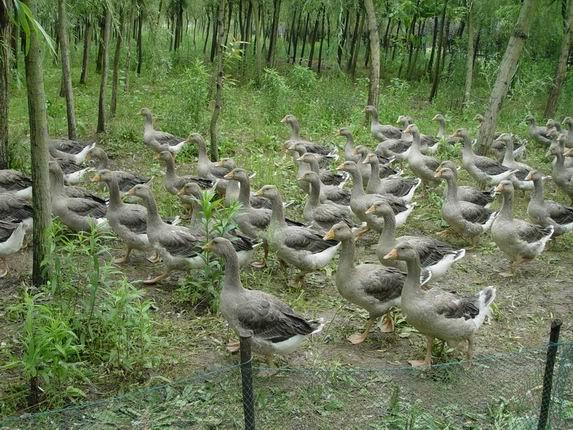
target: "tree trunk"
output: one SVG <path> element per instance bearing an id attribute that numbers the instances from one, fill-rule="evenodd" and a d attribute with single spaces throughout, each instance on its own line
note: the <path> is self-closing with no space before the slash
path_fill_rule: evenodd
<path id="1" fill-rule="evenodd" d="M 468 23 L 468 42 L 466 62 L 466 71 L 465 86 L 463 106 L 467 107 L 469 103 L 471 95 L 471 91 L 473 80 L 473 75 L 474 57 L 476 37 L 475 15 L 474 10 L 474 0 L 469 0 L 468 5 L 468 15 L 467 19 Z"/>
<path id="2" fill-rule="evenodd" d="M 9 23 L 8 11 L 4 5 L 0 5 L 0 169 L 8 169 L 10 160 L 8 126 L 9 98 L 9 81 L 10 59 L 10 46 L 11 30 Z"/>
<path id="3" fill-rule="evenodd" d="M 346 12 L 343 23 L 343 28 L 341 36 L 338 41 L 337 54 L 337 63 L 342 70 L 342 62 L 344 50 L 344 47 L 346 43 L 348 31 L 349 23 L 349 18 L 350 9 L 346 7 Z"/>
<path id="4" fill-rule="evenodd" d="M 92 34 L 92 25 L 90 20 L 86 19 L 85 25 L 84 36 L 84 40 L 82 62 L 80 81 L 80 84 L 86 84 L 88 76 L 89 58 L 90 47 Z"/>
<path id="5" fill-rule="evenodd" d="M 280 16 L 281 0 L 274 0 L 274 6 L 272 22 L 270 38 L 269 47 L 267 58 L 267 63 L 270 67 L 274 67 L 274 60 L 276 48 L 278 31 L 279 20 Z"/>
<path id="6" fill-rule="evenodd" d="M 324 38 L 325 22 L 325 18 L 326 12 L 323 7 L 323 10 L 321 24 L 320 35 L 321 35 L 319 47 L 318 65 L 317 72 L 319 75 L 321 72 L 322 60 L 323 46 Z"/>
<path id="7" fill-rule="evenodd" d="M 320 13 L 322 12 L 319 12 L 319 16 L 316 17 L 313 31 L 311 35 L 310 48 L 309 57 L 307 65 L 308 68 L 312 68 L 312 64 L 314 56 L 314 52 L 319 23 Z"/>
<path id="8" fill-rule="evenodd" d="M 307 12 L 307 13 L 302 41 L 302 47 L 300 56 L 299 60 L 299 64 L 301 64 L 304 56 L 308 34 L 308 29 L 310 16 L 310 12 Z"/>
<path id="9" fill-rule="evenodd" d="M 555 115 L 560 94 L 563 82 L 564 82 L 567 70 L 567 62 L 570 50 L 572 48 L 573 40 L 573 1 L 570 0 L 568 17 L 564 31 L 561 47 L 560 55 L 557 66 L 553 83 L 547 102 L 544 113 L 544 117 L 551 118 Z"/>
<path id="10" fill-rule="evenodd" d="M 440 28 L 440 37 L 438 45 L 437 53 L 435 54 L 436 62 L 434 70 L 433 79 L 431 90 L 429 98 L 429 102 L 431 103 L 437 94 L 438 86 L 440 78 L 442 51 L 444 44 L 445 35 L 445 31 L 446 12 L 447 8 L 448 0 L 445 0 L 443 8 L 442 13 Z"/>
<path id="11" fill-rule="evenodd" d="M 128 25 L 126 30 L 124 34 L 126 35 L 127 49 L 125 64 L 125 75 L 124 92 L 127 93 L 129 92 L 129 81 L 131 65 L 131 48 L 132 44 L 131 41 L 132 37 L 130 37 L 132 28 L 130 27 L 134 27 L 133 13 L 133 9 L 130 9 L 130 12 L 128 20 Z"/>
<path id="12" fill-rule="evenodd" d="M 430 81 L 432 76 L 433 62 L 434 60 L 436 47 L 438 30 L 438 17 L 436 16 L 435 15 L 434 20 L 432 43 L 430 57 L 427 68 L 426 72 L 428 76 L 428 77 Z"/>
<path id="13" fill-rule="evenodd" d="M 225 32 L 224 33 L 225 10 L 225 0 L 219 0 L 216 20 L 217 18 L 217 38 L 218 50 L 215 78 L 214 108 L 210 124 L 210 153 L 212 161 L 218 160 L 218 146 L 217 125 L 222 105 L 223 78 L 224 68 L 224 56 L 223 47 Z M 257 22 L 261 21 L 260 20 L 257 13 Z M 256 42 L 260 44 L 260 40 Z"/>
<path id="14" fill-rule="evenodd" d="M 69 52 L 67 32 L 66 14 L 65 9 L 65 0 L 58 0 L 58 31 L 59 37 L 62 72 L 62 76 L 64 92 L 66 103 L 66 108 L 68 135 L 68 139 L 76 139 L 76 123 L 73 92 L 71 76 L 70 71 Z"/>
<path id="15" fill-rule="evenodd" d="M 12 68 L 16 71 L 18 68 L 18 64 L 19 52 L 18 45 L 20 30 L 20 26 L 13 24 L 11 26 L 11 41 L 10 41 L 12 56 Z"/>
<path id="16" fill-rule="evenodd" d="M 263 35 L 261 14 L 262 4 L 262 0 L 254 0 L 254 11 L 253 11 L 255 22 L 255 71 L 256 75 L 255 80 L 259 83 L 262 76 L 263 63 L 262 52 L 262 48 L 264 35 Z"/>
<path id="17" fill-rule="evenodd" d="M 124 30 L 124 10 L 120 10 L 119 23 L 119 27 L 117 33 L 116 43 L 113 63 L 112 86 L 112 90 L 110 106 L 110 116 L 115 117 L 117 105 L 118 92 L 119 76 L 119 70 L 121 55 L 121 47 L 123 38 Z"/>
<path id="18" fill-rule="evenodd" d="M 391 60 L 393 61 L 395 57 L 397 49 L 399 45 L 398 39 L 402 23 L 402 22 L 399 18 L 398 22 L 395 39 L 394 43 L 393 41 L 393 46 Z"/>
<path id="19" fill-rule="evenodd" d="M 369 34 L 370 46 L 370 68 L 368 98 L 368 105 L 378 106 L 379 91 L 380 83 L 380 41 L 378 25 L 373 0 L 364 0 L 364 6 L 367 15 Z"/>
<path id="20" fill-rule="evenodd" d="M 103 50 L 103 43 L 105 28 L 105 16 L 100 22 L 99 31 L 100 29 L 98 40 L 98 47 L 96 61 L 96 73 L 101 73 L 102 68 Z"/>
<path id="21" fill-rule="evenodd" d="M 355 80 L 356 68 L 357 60 L 359 55 L 360 49 L 360 44 L 363 32 L 364 25 L 364 21 L 363 14 L 359 12 L 358 18 L 359 24 L 358 30 L 356 39 L 357 38 L 352 54 L 350 68 L 350 75 L 352 80 Z"/>
<path id="22" fill-rule="evenodd" d="M 211 24 L 211 19 L 209 14 L 207 17 L 207 21 L 208 20 L 206 27 L 207 32 L 204 39 L 203 51 L 203 55 L 207 54 L 206 53 L 206 50 L 209 37 Z"/>
<path id="23" fill-rule="evenodd" d="M 296 13 L 296 8 L 293 13 L 292 18 L 290 29 L 290 31 L 288 34 L 288 39 L 287 58 L 287 62 L 289 62 L 290 58 L 291 49 L 293 40 L 293 36 L 295 33 Z"/>
<path id="24" fill-rule="evenodd" d="M 517 68 L 518 62 L 527 39 L 533 15 L 535 8 L 536 0 L 523 0 L 518 20 L 501 62 L 499 70 L 482 123 L 480 127 L 477 142 L 479 151 L 485 148 L 489 148 L 494 136 L 497 119 L 503 100 L 506 95 Z"/>
<path id="25" fill-rule="evenodd" d="M 50 261 L 50 250 L 51 250 L 49 233 L 51 229 L 51 207 L 48 164 L 49 157 L 48 146 L 48 130 L 46 108 L 46 99 L 44 89 L 42 56 L 38 38 L 38 32 L 32 30 L 29 35 L 30 45 L 28 53 L 25 58 L 25 68 L 30 134 L 32 182 L 33 186 L 32 201 L 34 210 L 33 219 L 33 258 L 32 285 L 39 289 L 45 286 L 50 276 L 49 265 L 45 263 Z M 32 0 L 24 0 L 26 4 L 31 7 Z"/>
<path id="26" fill-rule="evenodd" d="M 217 41 L 218 32 L 219 28 L 218 27 L 219 23 L 217 17 L 217 9 L 216 7 L 213 11 L 213 20 L 212 22 L 213 26 L 213 30 L 211 43 L 210 62 L 213 63 L 217 54 L 217 50 L 218 46 Z"/>
<path id="27" fill-rule="evenodd" d="M 349 73 L 351 69 L 352 63 L 353 58 L 359 36 L 360 16 L 360 15 L 359 11 L 357 11 L 354 25 L 354 29 L 352 35 L 351 45 L 350 47 L 349 56 L 346 67 L 347 72 Z"/>
<path id="28" fill-rule="evenodd" d="M 292 65 L 293 64 L 294 65 L 296 60 L 296 56 L 299 36 L 302 17 L 303 13 L 301 9 L 298 18 L 296 28 L 292 35 L 293 39 Z"/>
<path id="29" fill-rule="evenodd" d="M 138 76 L 141 74 L 142 64 L 142 36 L 143 18 L 141 9 L 140 9 L 138 18 L 137 33 L 137 67 L 136 71 Z M 142 5 L 139 6 L 142 7 Z"/>
<path id="30" fill-rule="evenodd" d="M 102 45 L 102 69 L 99 93 L 98 110 L 98 116 L 97 133 L 104 133 L 106 126 L 105 97 L 107 80 L 108 70 L 108 58 L 109 56 L 108 51 L 110 35 L 111 19 L 111 10 L 106 6 L 105 12 L 104 25 L 103 40 L 101 41 Z"/>

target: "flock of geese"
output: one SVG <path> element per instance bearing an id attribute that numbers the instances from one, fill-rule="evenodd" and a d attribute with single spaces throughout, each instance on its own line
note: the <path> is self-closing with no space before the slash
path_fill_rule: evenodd
<path id="1" fill-rule="evenodd" d="M 434 285 L 466 252 L 432 236 L 397 236 L 396 229 L 405 224 L 415 207 L 414 194 L 444 181 L 446 185 L 441 213 L 449 228 L 437 235 L 456 234 L 473 245 L 487 232 L 512 264 L 501 276 L 512 276 L 520 264 L 541 254 L 550 239 L 573 230 L 573 208 L 544 198 L 544 181 L 550 179 L 573 200 L 573 131 L 573 121 L 569 116 L 561 122 L 568 131 L 562 131 L 559 122 L 550 120 L 545 128 L 537 126 L 533 117 L 527 116 L 530 137 L 553 158 L 550 177 L 518 160 L 523 159 L 527 143 L 508 133 L 497 134 L 487 157 L 474 153 L 474 143 L 463 127 L 448 136 L 445 117 L 438 114 L 432 119 L 440 125 L 436 136 L 422 134 L 409 116 L 399 116 L 397 126 L 380 124 L 376 107 L 366 106 L 372 136 L 378 143 L 374 150 L 365 145 L 356 145 L 349 128 L 341 128 L 337 133 L 344 138 L 343 161 L 333 171 L 327 167 L 339 157 L 337 149 L 302 138 L 298 119 L 288 114 L 280 121 L 290 128 L 290 138 L 283 144 L 297 168 L 297 183 L 308 196 L 303 207 L 304 223 L 287 218 L 280 190 L 269 184 L 252 193 L 249 185 L 253 175 L 228 158 L 213 163 L 208 156 L 204 139 L 196 132 L 183 139 L 154 128 L 151 110 L 143 108 L 140 112 L 144 119 L 143 141 L 165 168 L 164 189 L 179 199 L 188 220 L 183 226 L 179 220 L 162 217 L 147 177 L 124 171 L 112 170 L 104 149 L 67 140 L 51 140 L 49 165 L 52 213 L 73 231 L 87 231 L 94 228 L 112 230 L 127 249 L 115 262 L 127 263 L 133 249 L 146 253 L 150 262 L 163 262 L 164 271 L 143 281 L 146 285 L 160 282 L 176 270 L 186 271 L 203 267 L 205 251 L 213 252 L 224 261 L 220 311 L 239 336 L 250 338 L 255 350 L 269 357 L 294 351 L 305 338 L 323 329 L 322 320 L 308 320 L 271 294 L 242 287 L 239 274 L 241 266 L 266 267 L 269 251 L 274 253 L 281 265 L 299 269 L 296 281 L 304 284 L 304 275 L 325 267 L 340 253 L 334 282 L 342 297 L 370 314 L 364 330 L 347 338 L 354 345 L 364 341 L 375 323 L 381 318 L 380 331 L 389 333 L 395 328 L 390 310 L 399 305 L 410 324 L 428 339 L 425 359 L 410 361 L 412 365 L 431 365 L 434 337 L 453 345 L 466 341 L 468 358 L 472 357 L 474 335 L 488 315 L 497 290 L 490 286 L 467 298 L 441 289 Z M 0 258 L 19 251 L 32 222 L 31 179 L 20 171 L 0 170 Z M 218 237 L 206 237 L 200 201 L 204 191 L 213 189 L 228 204 L 239 201 L 233 228 Z M 375 252 L 380 264 L 359 264 L 356 247 L 368 231 L 380 235 Z M 198 157 L 195 175 L 178 176 L 175 157 L 187 144 L 197 147 Z M 532 223 L 513 217 L 515 190 L 531 191 L 527 212 Z M 440 146 L 461 142 L 462 167 L 452 161 L 433 158 Z M 89 170 L 94 172 L 90 180 L 108 188 L 108 199 L 76 185 Z M 477 186 L 457 185 L 457 175 L 463 166 Z M 489 208 L 496 194 L 501 194 L 501 207 L 497 213 Z M 253 261 L 259 243 L 263 249 L 262 259 Z M 405 177 L 397 166 L 408 167 L 413 176 Z M 142 204 L 124 202 L 125 196 L 135 196 Z M 237 350 L 238 342 L 228 343 L 228 350 Z"/>

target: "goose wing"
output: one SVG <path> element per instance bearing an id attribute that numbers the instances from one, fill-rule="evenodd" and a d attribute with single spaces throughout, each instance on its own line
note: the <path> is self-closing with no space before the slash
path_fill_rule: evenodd
<path id="1" fill-rule="evenodd" d="M 319 235 L 303 227 L 289 227 L 285 233 L 284 245 L 289 248 L 300 251 L 305 250 L 315 254 L 319 253 L 338 244 L 338 242 L 334 240 L 325 240 Z"/>
<path id="2" fill-rule="evenodd" d="M 489 175 L 497 175 L 505 172 L 509 170 L 509 168 L 504 166 L 495 160 L 488 157 L 480 156 L 474 156 L 474 163 L 478 168 L 484 172 Z"/>
<path id="3" fill-rule="evenodd" d="M 25 219 L 33 217 L 33 207 L 25 198 L 17 196 L 11 193 L 0 193 L 0 219 L 7 220 L 11 220 L 19 222 Z"/>
<path id="4" fill-rule="evenodd" d="M 202 238 L 192 233 L 187 229 L 183 227 L 173 227 L 164 231 L 159 239 L 160 245 L 168 251 L 171 255 L 184 258 L 190 258 L 195 257 L 201 254 L 202 250 L 201 246 L 203 241 L 201 240 Z"/>
<path id="5" fill-rule="evenodd" d="M 490 217 L 492 213 L 489 209 L 469 202 L 465 202 L 461 201 L 460 205 L 464 219 L 473 223 L 484 224 Z"/>
<path id="6" fill-rule="evenodd" d="M 83 198 L 68 198 L 66 203 L 67 209 L 76 214 L 82 216 L 90 216 L 96 219 L 105 217 L 107 209 L 105 205 L 89 199 Z"/>
<path id="7" fill-rule="evenodd" d="M 408 238 L 408 240 L 416 250 L 419 256 L 421 265 L 424 267 L 432 266 L 442 260 L 446 256 L 458 252 L 450 245 L 437 239 L 426 237 L 417 237 L 413 236 Z"/>
<path id="8" fill-rule="evenodd" d="M 0 187 L 6 191 L 16 191 L 27 188 L 32 186 L 32 181 L 30 177 L 18 171 L 6 169 L 7 170 L 0 170 Z"/>
<path id="9" fill-rule="evenodd" d="M 563 225 L 573 223 L 573 207 L 568 207 L 552 201 L 546 201 L 545 203 L 549 213 L 550 218 L 554 220 L 557 224 Z"/>
<path id="10" fill-rule="evenodd" d="M 147 231 L 147 210 L 143 206 L 136 204 L 123 204 L 121 210 L 120 223 L 125 226 L 134 233 L 139 234 L 145 234 Z"/>
<path id="11" fill-rule="evenodd" d="M 130 172 L 120 171 L 114 171 L 114 173 L 118 182 L 119 187 L 121 192 L 127 192 L 136 185 L 148 183 L 150 180 L 150 178 L 138 175 Z"/>
<path id="12" fill-rule="evenodd" d="M 249 291 L 249 300 L 245 300 L 243 306 L 237 308 L 237 317 L 242 329 L 250 332 L 256 337 L 274 343 L 282 342 L 297 335 L 309 335 L 317 328 L 316 324 L 308 321 L 303 317 L 299 315 L 287 305 L 278 299 L 268 294 L 257 291 Z"/>
<path id="13" fill-rule="evenodd" d="M 169 133 L 156 130 L 153 134 L 153 137 L 159 144 L 164 145 L 168 145 L 173 146 L 178 144 L 186 140 L 186 139 L 179 137 Z"/>
<path id="14" fill-rule="evenodd" d="M 479 295 L 464 297 L 458 296 L 452 293 L 448 293 L 444 292 L 439 298 L 439 300 L 435 308 L 436 313 L 450 319 L 458 319 L 462 318 L 465 320 L 474 319 L 480 314 L 480 304 Z"/>
<path id="15" fill-rule="evenodd" d="M 546 237 L 552 233 L 552 226 L 547 227 L 543 227 L 538 225 L 529 223 L 521 220 L 513 220 L 514 224 L 516 228 L 517 232 L 519 238 L 524 241 L 530 243 L 536 242 Z"/>
<path id="16" fill-rule="evenodd" d="M 392 267 L 382 267 L 371 271 L 361 280 L 364 282 L 364 291 L 367 295 L 372 297 L 381 302 L 386 302 L 400 297 L 406 276 L 406 275 L 397 269 Z"/>

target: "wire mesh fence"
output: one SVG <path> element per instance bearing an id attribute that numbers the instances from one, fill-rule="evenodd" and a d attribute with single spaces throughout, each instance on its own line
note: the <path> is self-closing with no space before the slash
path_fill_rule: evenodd
<path id="1" fill-rule="evenodd" d="M 233 429 L 247 428 L 270 429 L 503 429 L 517 430 L 537 428 L 547 351 L 545 346 L 512 353 L 476 357 L 471 365 L 465 362 L 439 364 L 424 370 L 404 367 L 366 368 L 287 368 L 273 369 L 253 367 L 254 416 L 247 415 L 245 424 L 240 366 L 225 367 L 168 385 L 163 385 L 92 403 L 65 409 L 6 419 L 0 423 L 0 429 L 122 429 L 126 428 L 159 429 Z M 547 429 L 573 429 L 573 424 L 573 343 L 559 343 L 557 353 Z M 277 373 L 268 377 L 270 369 Z"/>

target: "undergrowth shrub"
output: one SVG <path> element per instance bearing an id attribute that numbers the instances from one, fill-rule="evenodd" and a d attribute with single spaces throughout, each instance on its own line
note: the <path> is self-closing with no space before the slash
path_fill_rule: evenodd
<path id="1" fill-rule="evenodd" d="M 182 304 L 188 304 L 197 308 L 208 308 L 214 312 L 218 310 L 220 298 L 219 284 L 223 274 L 223 270 L 218 259 L 214 258 L 211 253 L 205 251 L 200 255 L 204 260 L 204 266 L 199 273 L 195 272 L 190 276 L 184 278 L 180 284 L 174 295 L 175 300 Z M 201 207 L 200 220 L 206 242 L 214 237 L 223 236 L 237 228 L 234 218 L 240 208 L 240 204 L 235 202 L 226 208 L 223 199 L 216 199 L 213 191 L 204 191 L 199 202 Z"/>
<path id="2" fill-rule="evenodd" d="M 287 79 L 274 69 L 265 68 L 262 83 L 262 91 L 260 94 L 263 98 L 265 102 L 267 121 L 275 121 L 284 115 L 288 111 L 289 99 L 293 93 L 286 80 Z"/>
<path id="3" fill-rule="evenodd" d="M 109 257 L 109 250 L 102 240 L 106 237 L 96 231 L 71 234 L 55 222 L 52 231 L 52 274 L 44 290 L 34 295 L 24 289 L 22 301 L 8 310 L 23 323 L 19 338 L 21 353 L 12 359 L 12 366 L 19 367 L 23 376 L 29 381 L 30 391 L 29 403 L 50 407 L 61 405 L 86 395 L 80 387 L 89 382 L 89 370 L 96 367 L 119 373 L 122 377 L 141 378 L 146 370 L 159 362 L 159 340 L 153 332 L 152 305 L 120 272 L 103 259 Z"/>

